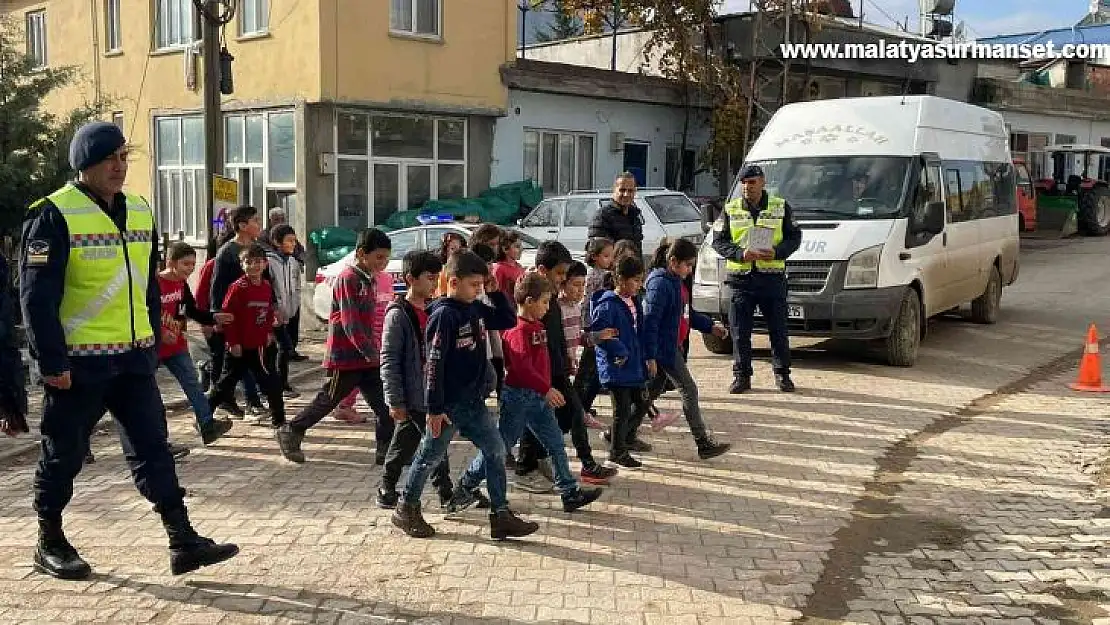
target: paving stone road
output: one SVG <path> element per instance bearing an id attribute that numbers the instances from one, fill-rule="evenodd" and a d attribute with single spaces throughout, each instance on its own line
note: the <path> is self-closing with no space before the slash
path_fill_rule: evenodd
<path id="1" fill-rule="evenodd" d="M 796 395 L 774 393 L 768 365 L 758 365 L 753 394 L 728 396 L 729 360 L 695 349 L 693 364 L 710 427 L 735 445 L 731 454 L 701 463 L 684 426 L 645 436 L 656 446 L 640 471 L 624 471 L 596 505 L 573 515 L 563 514 L 555 496 L 509 492 L 513 507 L 542 524 L 538 535 L 518 542 L 492 543 L 481 510 L 444 520 L 430 498 L 424 505 L 440 535 L 424 542 L 402 536 L 372 503 L 379 469 L 372 465 L 372 428 L 324 422 L 306 440 L 307 465 L 284 463 L 265 429 L 239 425 L 219 444 L 195 451 L 179 465 L 194 520 L 203 532 L 240 543 L 243 554 L 226 564 L 177 579 L 169 576 L 164 534 L 151 508 L 133 489 L 113 434 L 95 437 L 99 461 L 82 472 L 66 518 L 68 535 L 97 571 L 90 582 L 61 582 L 32 574 L 29 563 L 35 536 L 29 497 L 34 455 L 9 457 L 0 476 L 0 623 L 632 623 L 636 624 L 893 623 L 1110 623 L 1110 546 L 1110 507 L 1104 506 L 1110 398 L 1070 392 L 1087 323 L 1110 329 L 1110 240 L 1035 241 L 1025 245 L 1020 282 L 1005 293 L 1001 323 L 985 327 L 952 317 L 933 323 L 916 368 L 892 369 L 851 350 L 797 340 Z M 187 414 L 170 418 L 176 441 L 195 441 Z M 456 472 L 472 449 L 458 440 L 451 449 Z"/>

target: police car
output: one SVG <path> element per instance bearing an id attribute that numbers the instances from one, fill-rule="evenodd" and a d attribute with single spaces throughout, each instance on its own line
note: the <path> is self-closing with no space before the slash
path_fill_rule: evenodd
<path id="1" fill-rule="evenodd" d="M 404 292 L 406 288 L 402 277 L 403 257 L 409 252 L 415 250 L 437 251 L 444 235 L 450 232 L 458 233 L 468 242 L 473 231 L 481 225 L 455 221 L 450 215 L 425 215 L 420 218 L 422 225 L 398 230 L 387 233 L 392 242 L 390 260 L 386 270 L 394 277 L 394 292 Z M 314 315 L 322 322 L 326 322 L 331 312 L 332 300 L 332 287 L 335 279 L 343 269 L 354 262 L 354 250 L 339 261 L 320 268 L 316 273 L 313 300 Z M 540 241 L 517 230 L 521 237 L 523 253 L 519 262 L 526 267 L 533 266 Z M 571 251 L 575 260 L 584 260 L 584 254 Z"/>

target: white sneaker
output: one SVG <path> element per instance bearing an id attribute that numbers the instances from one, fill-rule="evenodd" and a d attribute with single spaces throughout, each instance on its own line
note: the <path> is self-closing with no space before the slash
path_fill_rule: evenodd
<path id="1" fill-rule="evenodd" d="M 515 487 L 523 491 L 536 494 L 542 494 L 551 492 L 553 487 L 552 482 L 542 475 L 539 470 L 534 470 L 525 475 L 513 474 L 512 481 Z"/>

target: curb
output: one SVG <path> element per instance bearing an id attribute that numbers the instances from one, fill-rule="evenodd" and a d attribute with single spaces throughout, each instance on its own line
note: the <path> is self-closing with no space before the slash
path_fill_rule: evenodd
<path id="1" fill-rule="evenodd" d="M 9 448 L 0 451 L 0 462 L 4 462 L 11 458 L 22 455 L 39 446 L 42 437 L 27 435 L 27 438 L 16 439 Z M 296 373 L 290 372 L 289 380 L 292 382 L 301 380 L 309 377 L 313 374 L 323 370 L 318 363 L 304 370 Z M 187 397 L 164 404 L 167 414 L 167 419 L 171 416 L 170 413 L 189 408 Z M 93 435 L 103 432 L 107 427 L 103 422 L 94 430 Z"/>

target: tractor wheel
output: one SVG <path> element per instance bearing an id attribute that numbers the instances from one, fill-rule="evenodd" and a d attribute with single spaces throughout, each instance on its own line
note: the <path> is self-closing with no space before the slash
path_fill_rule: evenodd
<path id="1" fill-rule="evenodd" d="M 1077 219 L 1079 232 L 1085 236 L 1106 236 L 1110 230 L 1110 190 L 1102 186 L 1097 186 L 1080 194 L 1078 202 L 1078 212 Z"/>

